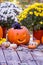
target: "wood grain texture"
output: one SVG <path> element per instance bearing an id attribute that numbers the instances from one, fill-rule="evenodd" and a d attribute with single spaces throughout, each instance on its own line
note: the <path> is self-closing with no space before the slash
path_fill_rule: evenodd
<path id="1" fill-rule="evenodd" d="M 0 62 L 6 62 L 4 57 L 2 49 L 0 47 Z"/>
<path id="2" fill-rule="evenodd" d="M 13 49 L 7 48 L 3 48 L 3 50 L 0 46 L 0 65 L 43 65 L 43 45 L 41 45 L 37 48 L 33 50 L 31 49 L 30 49 L 20 46 L 15 50 Z"/>
<path id="3" fill-rule="evenodd" d="M 18 57 L 16 53 L 16 51 L 9 49 L 5 49 L 3 50 L 5 57 L 5 58 L 7 62 L 8 65 L 16 65 L 20 62 Z"/>
<path id="4" fill-rule="evenodd" d="M 7 65 L 6 62 L 0 62 L 0 65 Z"/>

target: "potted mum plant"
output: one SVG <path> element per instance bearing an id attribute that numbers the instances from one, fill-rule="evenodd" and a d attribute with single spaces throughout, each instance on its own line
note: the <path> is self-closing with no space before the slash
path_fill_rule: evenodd
<path id="1" fill-rule="evenodd" d="M 15 5 L 9 2 L 3 2 L 5 3 L 1 3 L 0 6 L 0 25 L 2 26 L 3 30 L 3 35 L 5 38 L 6 36 L 5 37 L 6 33 L 7 29 L 9 29 L 16 20 L 17 22 L 17 17 L 16 17 L 20 12 L 22 10 Z"/>
<path id="2" fill-rule="evenodd" d="M 33 30 L 33 36 L 37 39 L 41 40 L 41 38 L 43 35 L 43 3 L 33 3 L 35 4 L 29 5 L 29 7 L 22 12 L 18 17 L 18 21 L 23 25 L 27 27 L 28 29 Z"/>

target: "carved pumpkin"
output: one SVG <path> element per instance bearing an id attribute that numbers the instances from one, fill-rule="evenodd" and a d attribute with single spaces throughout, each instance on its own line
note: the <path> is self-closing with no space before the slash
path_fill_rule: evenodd
<path id="1" fill-rule="evenodd" d="M 42 35 L 41 42 L 43 45 L 43 37 Z"/>
<path id="2" fill-rule="evenodd" d="M 25 26 L 21 26 L 21 29 L 16 29 L 12 28 L 8 30 L 8 40 L 13 43 L 20 44 L 18 45 L 23 44 L 27 44 L 28 43 L 30 39 L 30 35 L 28 30 Z"/>
<path id="3" fill-rule="evenodd" d="M 0 38 L 4 37 L 3 36 L 3 31 L 1 25 L 0 27 Z"/>

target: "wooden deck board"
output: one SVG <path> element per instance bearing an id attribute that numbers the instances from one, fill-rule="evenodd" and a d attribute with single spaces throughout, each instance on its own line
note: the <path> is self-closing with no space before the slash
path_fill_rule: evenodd
<path id="1" fill-rule="evenodd" d="M 18 53 L 20 57 L 21 61 L 33 60 L 32 56 L 31 56 L 30 52 L 27 53 L 22 51 L 18 51 Z"/>
<path id="2" fill-rule="evenodd" d="M 34 62 L 36 61 L 28 60 L 28 64 L 31 65 L 38 65 Z"/>
<path id="3" fill-rule="evenodd" d="M 5 60 L 3 52 L 1 46 L 0 48 L 0 65 L 7 65 L 6 62 L 6 60 Z"/>
<path id="4" fill-rule="evenodd" d="M 0 65 L 6 65 L 8 64 L 4 62 L 0 62 Z"/>
<path id="5" fill-rule="evenodd" d="M 43 65 L 43 61 L 37 61 L 37 64 L 39 65 Z"/>
<path id="6" fill-rule="evenodd" d="M 0 50 L 0 62 L 5 62 L 5 60 L 1 47 Z"/>
<path id="7" fill-rule="evenodd" d="M 43 61 L 43 52 L 39 51 L 35 51 L 31 52 L 31 53 L 35 60 Z"/>
<path id="8" fill-rule="evenodd" d="M 15 50 L 8 48 L 4 49 L 0 48 L 0 65 L 43 65 L 43 46 L 41 44 L 38 48 L 33 50 L 25 48 L 26 47 L 20 47 L 20 46 Z"/>
<path id="9" fill-rule="evenodd" d="M 37 64 L 38 65 L 43 65 L 43 52 L 39 51 L 35 51 L 31 52 L 32 55 Z"/>
<path id="10" fill-rule="evenodd" d="M 4 49 L 3 52 L 4 52 L 5 58 L 7 62 L 8 65 L 16 65 L 20 62 L 18 57 L 15 51 L 10 49 Z"/>
<path id="11" fill-rule="evenodd" d="M 39 49 L 43 49 L 43 45 L 39 45 L 38 47 Z"/>

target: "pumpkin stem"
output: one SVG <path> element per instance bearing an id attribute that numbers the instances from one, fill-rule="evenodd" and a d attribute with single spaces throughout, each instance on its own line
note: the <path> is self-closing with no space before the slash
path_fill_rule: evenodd
<path id="1" fill-rule="evenodd" d="M 21 29 L 21 25 L 17 22 L 16 22 L 12 24 L 12 27 L 15 29 Z"/>

